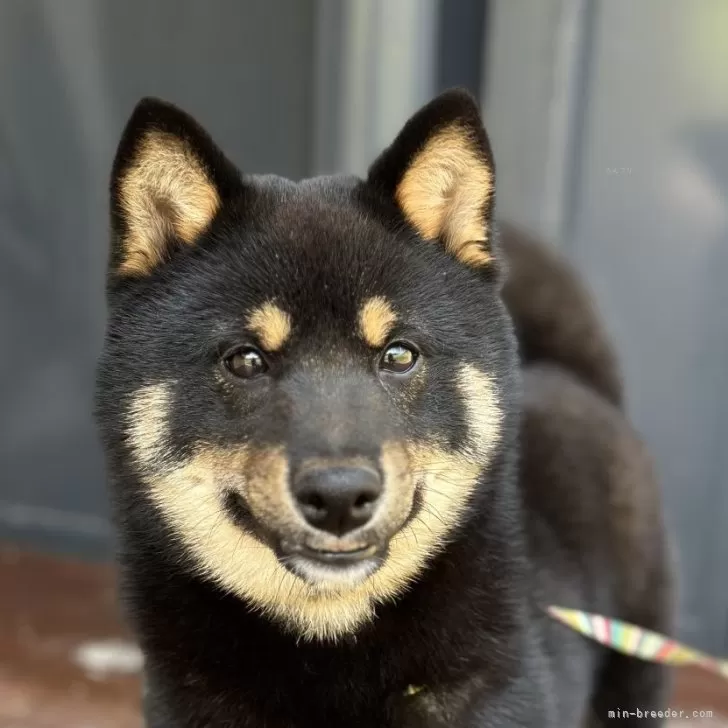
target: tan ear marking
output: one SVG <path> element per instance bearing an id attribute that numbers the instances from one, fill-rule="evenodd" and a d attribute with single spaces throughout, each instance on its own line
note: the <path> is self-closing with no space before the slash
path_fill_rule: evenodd
<path id="1" fill-rule="evenodd" d="M 493 192 L 493 174 L 487 163 L 478 153 L 467 129 L 457 124 L 442 130 L 431 138 L 409 166 L 396 190 L 396 199 L 405 216 L 425 239 L 443 239 L 448 251 L 464 263 L 473 266 L 482 266 L 490 263 L 491 257 L 487 249 L 488 235 L 485 208 Z"/>
<path id="2" fill-rule="evenodd" d="M 259 339 L 261 344 L 266 351 L 273 352 L 280 350 L 291 334 L 292 326 L 290 315 L 270 300 L 253 311 L 248 318 L 247 326 Z"/>
<path id="3" fill-rule="evenodd" d="M 360 334 L 368 345 L 374 348 L 378 348 L 384 345 L 397 319 L 396 315 L 389 302 L 383 296 L 375 296 L 368 299 L 360 309 L 358 318 Z"/>
<path id="4" fill-rule="evenodd" d="M 127 232 L 122 244 L 123 258 L 118 271 L 123 275 L 146 275 L 164 259 L 165 246 L 170 236 L 174 235 L 185 243 L 191 244 L 208 225 L 220 207 L 220 199 L 216 189 L 199 160 L 183 140 L 168 133 L 153 131 L 146 135 L 136 152 L 136 160 L 124 174 L 119 185 L 119 200 L 127 222 Z"/>

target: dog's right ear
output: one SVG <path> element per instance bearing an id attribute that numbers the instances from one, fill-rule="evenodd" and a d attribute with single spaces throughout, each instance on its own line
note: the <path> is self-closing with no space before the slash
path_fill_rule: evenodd
<path id="1" fill-rule="evenodd" d="M 123 133 L 113 166 L 111 184 L 111 216 L 112 238 L 111 274 L 120 277 L 141 277 L 149 274 L 182 246 L 193 245 L 210 224 L 224 202 L 242 194 L 243 186 L 239 172 L 214 143 L 206 132 L 188 115 L 172 105 L 156 99 L 146 98 L 137 105 Z"/>

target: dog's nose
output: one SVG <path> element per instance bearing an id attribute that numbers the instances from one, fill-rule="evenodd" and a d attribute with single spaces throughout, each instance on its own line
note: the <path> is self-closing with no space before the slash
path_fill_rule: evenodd
<path id="1" fill-rule="evenodd" d="M 309 524 L 319 529 L 341 536 L 367 523 L 373 515 L 377 501 L 382 493 L 382 483 L 380 475 L 374 468 L 362 466 L 330 466 L 303 470 L 294 479 L 293 492 L 299 509 Z"/>

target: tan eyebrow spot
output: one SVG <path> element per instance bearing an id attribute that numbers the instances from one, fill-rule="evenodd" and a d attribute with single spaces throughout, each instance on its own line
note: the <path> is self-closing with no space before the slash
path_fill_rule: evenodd
<path id="1" fill-rule="evenodd" d="M 266 351 L 275 352 L 283 346 L 290 335 L 292 328 L 290 315 L 274 303 L 269 301 L 253 311 L 248 318 L 247 327 L 258 336 L 261 344 Z"/>
<path id="2" fill-rule="evenodd" d="M 390 303 L 383 296 L 374 296 L 366 301 L 360 310 L 358 318 L 360 333 L 368 345 L 375 348 L 383 346 L 397 319 L 396 315 Z"/>

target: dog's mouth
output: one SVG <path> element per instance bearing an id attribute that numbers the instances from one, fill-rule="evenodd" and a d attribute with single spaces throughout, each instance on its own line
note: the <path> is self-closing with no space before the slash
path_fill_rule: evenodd
<path id="1" fill-rule="evenodd" d="M 305 545 L 286 548 L 284 552 L 285 556 L 299 556 L 325 564 L 340 567 L 346 567 L 375 557 L 380 549 L 375 544 L 371 544 L 353 548 L 340 550 L 330 550 L 314 548 L 308 546 L 304 544 Z"/>
<path id="2" fill-rule="evenodd" d="M 284 567 L 297 576 L 311 585 L 323 589 L 333 589 L 353 586 L 365 580 L 379 568 L 386 558 L 387 544 L 383 546 L 373 543 L 355 548 L 334 551 L 323 549 L 312 548 L 304 544 L 289 546 L 284 543 L 277 552 L 279 560 Z"/>
<path id="3" fill-rule="evenodd" d="M 311 531 L 303 531 L 283 536 L 268 529 L 255 517 L 243 496 L 238 491 L 227 491 L 222 499 L 226 513 L 236 525 L 270 548 L 275 554 L 283 567 L 312 586 L 323 589 L 333 589 L 353 586 L 363 581 L 379 569 L 386 559 L 390 541 L 395 533 L 381 534 L 371 531 L 354 538 L 337 538 Z M 405 524 L 411 520 L 413 513 L 409 513 Z M 413 503 L 413 512 L 417 509 Z"/>

